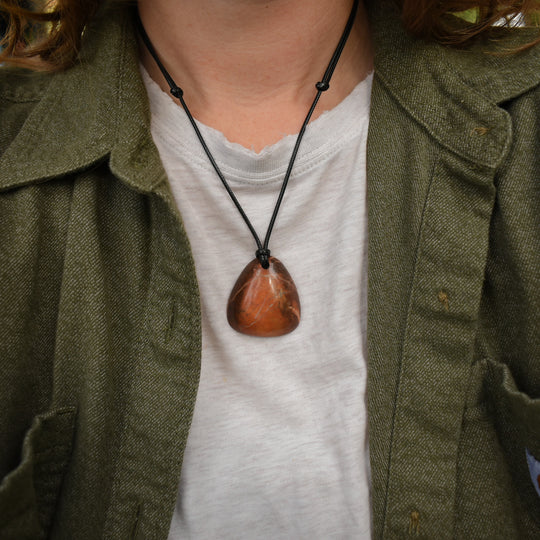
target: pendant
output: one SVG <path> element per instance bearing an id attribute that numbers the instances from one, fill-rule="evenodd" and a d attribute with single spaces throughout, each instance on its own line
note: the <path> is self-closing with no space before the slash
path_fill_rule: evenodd
<path id="1" fill-rule="evenodd" d="M 237 331 L 249 335 L 263 337 L 276 337 L 290 333 L 297 327 L 300 321 L 300 302 L 295 284 L 285 267 L 279 260 L 273 257 L 268 257 L 269 267 L 264 269 L 257 258 L 250 262 L 244 269 L 237 280 L 232 290 L 228 301 L 227 312 L 227 318 L 231 327 Z"/>

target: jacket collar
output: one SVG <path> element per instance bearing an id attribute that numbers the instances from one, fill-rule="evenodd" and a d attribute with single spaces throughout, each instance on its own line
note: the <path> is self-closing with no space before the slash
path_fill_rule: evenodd
<path id="1" fill-rule="evenodd" d="M 0 189 L 62 176 L 91 166 L 108 158 L 112 171 L 126 183 L 141 191 L 149 191 L 165 180 L 165 175 L 151 137 L 148 103 L 138 67 L 137 45 L 131 13 L 116 7 L 113 12 L 106 12 L 86 31 L 83 55 L 79 63 L 65 72 L 52 75 L 26 75 L 24 100 L 35 99 L 37 103 L 16 138 L 0 159 Z M 368 7 L 376 49 L 375 69 L 377 77 L 406 111 L 441 143 L 458 154 L 480 165 L 494 167 L 499 164 L 509 143 L 508 115 L 498 105 L 540 84 L 540 46 L 516 55 L 497 56 L 486 53 L 486 44 L 463 51 L 452 50 L 413 39 L 402 30 L 397 9 L 391 0 L 368 0 Z M 526 30 L 518 31 L 512 42 L 504 42 L 509 48 L 531 34 Z M 28 97 L 29 86 L 36 88 L 33 96 Z"/>
<path id="2" fill-rule="evenodd" d="M 452 151 L 480 165 L 496 168 L 504 156 L 504 150 L 508 147 L 509 117 L 500 105 L 540 84 L 540 46 L 518 54 L 501 54 L 537 37 L 536 29 L 515 29 L 513 37 L 496 42 L 481 42 L 464 50 L 454 49 L 416 39 L 403 31 L 400 21 L 400 14 L 394 0 L 366 0 L 375 47 L 375 72 L 378 79 L 400 105 L 440 143 Z"/>
<path id="3" fill-rule="evenodd" d="M 113 13 L 105 13 L 86 30 L 82 57 L 77 65 L 64 72 L 53 74 L 28 74 L 19 76 L 23 81 L 17 94 L 9 97 L 18 101 L 24 88 L 24 101 L 37 100 L 36 104 L 17 136 L 0 159 L 0 190 L 61 176 L 87 168 L 109 158 L 112 171 L 135 189 L 149 191 L 166 178 L 150 134 L 150 116 L 145 92 L 138 68 L 137 44 L 133 29 L 131 13 L 117 8 Z"/>

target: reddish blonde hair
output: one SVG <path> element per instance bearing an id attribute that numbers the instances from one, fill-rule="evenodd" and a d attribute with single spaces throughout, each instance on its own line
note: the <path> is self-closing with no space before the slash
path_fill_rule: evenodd
<path id="1" fill-rule="evenodd" d="M 65 69 L 74 63 L 80 49 L 83 30 L 102 4 L 104 0 L 0 0 L 0 22 L 3 17 L 5 24 L 5 34 L 0 43 L 4 48 L 0 56 L 0 61 L 51 70 Z"/>
<path id="2" fill-rule="evenodd" d="M 108 0 L 0 0 L 0 20 L 5 22 L 5 34 L 0 44 L 4 48 L 0 55 L 0 61 L 52 70 L 65 69 L 74 63 L 80 49 L 83 30 L 98 10 Z M 476 37 L 490 33 L 495 23 L 505 21 L 509 24 L 518 16 L 530 26 L 537 26 L 540 18 L 540 0 L 394 0 L 400 5 L 404 27 L 415 36 L 447 45 L 465 45 Z M 448 15 L 466 12 L 473 13 L 473 20 L 466 25 L 455 25 L 456 18 Z M 525 44 L 520 50 L 540 42 L 540 37 L 532 42 Z"/>

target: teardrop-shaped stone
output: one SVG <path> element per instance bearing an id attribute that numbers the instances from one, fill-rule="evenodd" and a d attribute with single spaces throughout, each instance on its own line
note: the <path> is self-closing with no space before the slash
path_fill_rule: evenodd
<path id="1" fill-rule="evenodd" d="M 264 269 L 257 258 L 252 261 L 244 268 L 232 290 L 228 301 L 227 312 L 228 321 L 232 328 L 242 333 L 254 336 L 265 337 L 277 337 L 291 332 L 298 326 L 300 319 L 300 303 L 296 287 L 290 275 L 283 264 L 277 258 L 269 257 L 269 268 Z"/>

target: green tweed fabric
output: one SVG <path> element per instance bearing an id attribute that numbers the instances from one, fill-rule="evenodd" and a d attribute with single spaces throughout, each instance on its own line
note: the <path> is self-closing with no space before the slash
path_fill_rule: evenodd
<path id="1" fill-rule="evenodd" d="M 182 459 L 197 392 L 201 352 L 200 305 L 191 249 L 149 130 L 149 110 L 138 67 L 137 48 L 129 9 L 116 7 L 102 13 L 86 31 L 81 61 L 64 73 L 38 74 L 3 68 L 0 77 L 0 539 L 166 539 L 176 499 Z M 374 539 L 540 539 L 540 501 L 527 468 L 526 449 L 540 460 L 540 47 L 515 55 L 489 55 L 486 50 L 514 46 L 531 37 L 531 30 L 517 29 L 502 43 L 480 43 L 463 51 L 417 41 L 404 33 L 392 2 L 368 2 L 376 55 L 368 149 L 368 400 Z"/>

